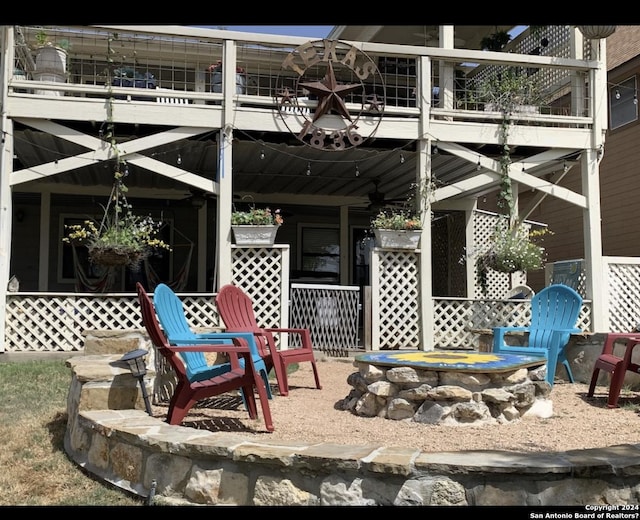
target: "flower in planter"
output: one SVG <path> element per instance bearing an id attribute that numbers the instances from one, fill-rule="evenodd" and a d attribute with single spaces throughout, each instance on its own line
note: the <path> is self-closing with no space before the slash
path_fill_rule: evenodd
<path id="1" fill-rule="evenodd" d="M 211 72 L 222 71 L 223 65 L 221 60 L 218 60 L 215 64 L 211 64 L 208 68 L 208 71 Z M 243 68 L 238 66 L 236 68 L 236 73 L 241 74 L 245 72 Z"/>
<path id="2" fill-rule="evenodd" d="M 491 239 L 490 247 L 485 251 L 477 256 L 476 263 L 478 281 L 483 293 L 487 293 L 487 279 L 489 270 L 506 273 L 533 270 L 542 268 L 546 258 L 544 248 L 538 243 L 545 234 L 552 233 L 547 229 L 535 230 L 531 231 L 527 225 L 517 222 L 510 226 L 507 218 L 503 216 L 499 219 Z"/>
<path id="3" fill-rule="evenodd" d="M 131 207 L 122 193 L 123 186 L 120 181 L 121 174 L 116 173 L 116 179 L 110 200 L 113 202 L 113 208 L 110 212 L 110 205 L 104 208 L 104 216 L 100 224 L 92 220 L 85 220 L 83 224 L 66 226 L 68 233 L 63 242 L 75 245 L 82 245 L 88 248 L 90 260 L 97 265 L 112 266 L 125 265 L 134 270 L 139 268 L 141 261 L 157 249 L 171 250 L 169 245 L 157 237 L 163 222 L 157 222 L 150 216 L 133 215 Z"/>
<path id="4" fill-rule="evenodd" d="M 403 230 L 418 230 L 422 229 L 422 224 L 419 216 L 412 214 L 406 210 L 397 211 L 387 210 L 381 210 L 371 222 L 371 228 L 376 229 Z"/>
<path id="5" fill-rule="evenodd" d="M 269 208 L 260 209 L 252 207 L 247 211 L 233 211 L 231 217 L 231 225 L 278 225 L 276 226 L 282 225 L 284 222 L 279 208 L 273 211 Z"/>

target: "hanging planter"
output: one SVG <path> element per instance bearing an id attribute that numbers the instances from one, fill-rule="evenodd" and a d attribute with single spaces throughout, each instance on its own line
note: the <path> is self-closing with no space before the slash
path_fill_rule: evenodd
<path id="1" fill-rule="evenodd" d="M 162 223 L 156 222 L 149 216 L 143 217 L 131 214 L 131 209 L 123 195 L 120 191 L 122 187 L 117 177 L 110 198 L 110 203 L 104 209 L 104 215 L 100 224 L 92 220 L 87 220 L 82 224 L 67 226 L 68 234 L 62 241 L 77 246 L 87 246 L 89 259 L 93 264 L 108 267 L 121 267 L 125 266 L 133 270 L 139 270 L 142 261 L 158 248 L 170 250 L 170 246 L 156 237 Z M 110 204 L 112 200 L 115 207 Z"/>
<path id="2" fill-rule="evenodd" d="M 581 32 L 585 38 L 592 39 L 601 39 L 606 38 L 614 33 L 617 27 L 616 25 L 579 25 L 578 28 Z"/>
<path id="3" fill-rule="evenodd" d="M 109 119 L 105 138 L 109 144 L 112 155 L 115 161 L 114 183 L 106 206 L 103 206 L 103 215 L 100 223 L 93 220 L 85 220 L 83 224 L 67 226 L 68 234 L 62 241 L 74 245 L 83 245 L 87 247 L 90 261 L 94 264 L 110 268 L 125 266 L 133 270 L 138 270 L 143 259 L 157 249 L 171 250 L 168 244 L 157 237 L 163 222 L 157 222 L 150 216 L 142 216 L 134 215 L 125 195 L 128 190 L 122 179 L 128 174 L 126 161 L 121 158 L 114 131 L 114 123 Z M 110 97 L 110 104 L 114 98 Z"/>
<path id="4" fill-rule="evenodd" d="M 537 242 L 542 240 L 543 235 L 551 232 L 547 229 L 530 231 L 528 226 L 522 223 L 516 222 L 510 225 L 508 217 L 502 215 L 496 225 L 489 248 L 477 256 L 475 264 L 477 272 L 478 282 L 484 294 L 488 289 L 488 274 L 490 270 L 503 273 L 512 274 L 518 272 L 524 272 L 542 268 L 546 259 L 545 250 Z"/>
<path id="5" fill-rule="evenodd" d="M 91 262 L 97 265 L 101 265 L 107 267 L 114 267 L 129 266 L 136 269 L 147 254 L 133 249 L 109 247 L 89 247 L 89 257 Z"/>

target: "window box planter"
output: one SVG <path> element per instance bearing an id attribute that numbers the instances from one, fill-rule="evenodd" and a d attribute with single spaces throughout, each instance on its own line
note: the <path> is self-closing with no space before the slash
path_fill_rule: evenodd
<path id="1" fill-rule="evenodd" d="M 249 245 L 272 246 L 275 241 L 277 231 L 279 227 L 278 225 L 233 225 L 232 229 L 236 245 Z"/>
<path id="2" fill-rule="evenodd" d="M 379 229 L 374 229 L 375 241 L 376 246 L 385 249 L 397 249 L 414 250 L 418 247 L 421 235 L 421 230 L 401 230 Z"/>

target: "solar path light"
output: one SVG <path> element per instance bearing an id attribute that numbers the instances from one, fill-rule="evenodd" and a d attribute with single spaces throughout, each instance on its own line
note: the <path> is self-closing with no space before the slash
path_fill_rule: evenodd
<path id="1" fill-rule="evenodd" d="M 145 357 L 148 353 L 148 351 L 144 349 L 137 349 L 125 353 L 119 361 L 126 363 L 133 376 L 137 378 L 140 384 L 143 398 L 144 400 L 146 412 L 150 415 L 152 414 L 149 398 L 144 381 L 144 377 L 147 372 Z"/>

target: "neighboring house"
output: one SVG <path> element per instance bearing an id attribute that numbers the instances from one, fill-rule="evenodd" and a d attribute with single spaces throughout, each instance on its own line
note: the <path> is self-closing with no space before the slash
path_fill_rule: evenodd
<path id="1" fill-rule="evenodd" d="M 468 322 L 478 296 L 473 266 L 459 262 L 466 249 L 477 245 L 488 230 L 477 210 L 499 185 L 498 162 L 500 117 L 472 100 L 480 70 L 515 66 L 545 79 L 547 99 L 540 112 L 517 116 L 509 142 L 520 162 L 510 172 L 520 185 L 522 200 L 533 190 L 557 198 L 562 209 L 582 216 L 585 248 L 572 252 L 600 266 L 600 234 L 587 231 L 600 221 L 599 206 L 582 193 L 597 193 L 598 155 L 606 125 L 606 80 L 591 53 L 599 50 L 599 40 L 584 42 L 576 28 L 555 29 L 554 54 L 483 52 L 477 42 L 491 28 L 442 26 L 443 47 L 410 47 L 386 43 L 351 44 L 345 27 L 340 41 L 310 42 L 305 39 L 181 27 L 131 26 L 85 26 L 48 28 L 52 43 L 69 43 L 63 73 L 38 66 L 36 27 L 1 26 L 4 151 L 1 166 L 0 203 L 11 219 L 0 219 L 0 286 L 3 292 L 12 274 L 20 281 L 20 289 L 0 305 L 6 326 L 0 350 L 42 350 L 65 326 L 71 330 L 57 350 L 77 350 L 80 330 L 88 328 L 134 328 L 140 326 L 132 285 L 141 278 L 149 283 L 151 272 L 116 272 L 107 293 L 95 292 L 100 273 L 62 241 L 64 226 L 99 213 L 113 182 L 113 158 L 102 138 L 106 122 L 112 122 L 128 171 L 129 198 L 138 212 L 166 220 L 165 237 L 174 246 L 172 254 L 156 260 L 152 270 L 165 282 L 184 276 L 183 292 L 192 294 L 189 304 L 205 311 L 206 321 L 197 325 L 216 325 L 210 297 L 223 283 L 239 283 L 258 300 L 258 311 L 274 324 L 289 321 L 289 282 L 372 286 L 370 338 L 374 348 L 431 348 L 436 344 L 470 342 Z M 405 198 L 414 183 L 421 185 L 425 210 L 434 212 L 433 224 L 424 226 L 420 251 L 403 253 L 372 250 L 368 236 L 370 220 L 377 208 Z M 282 209 L 285 219 L 274 248 L 247 249 L 233 246 L 230 225 L 232 207 L 249 204 Z M 554 182 L 553 175 L 568 162 L 586 172 L 570 190 Z M 582 323 L 585 329 L 602 327 L 601 299 L 595 297 Z M 345 91 L 329 99 L 322 96 L 333 75 Z M 588 294 L 605 292 L 591 277 L 587 284 Z M 506 277 L 495 285 L 501 299 L 510 282 Z M 541 206 L 529 218 L 538 219 Z M 115 53 L 108 62 L 110 43 Z"/>
<path id="2" fill-rule="evenodd" d="M 606 39 L 608 76 L 607 84 L 609 119 L 602 157 L 599 167 L 601 216 L 602 220 L 602 252 L 604 256 L 619 257 L 640 257 L 640 244 L 637 224 L 640 220 L 640 206 L 637 202 L 640 195 L 640 178 L 638 174 L 640 131 L 637 100 L 638 74 L 640 70 L 640 25 L 618 25 L 616 31 Z M 545 239 L 549 262 L 583 258 L 584 242 L 583 216 L 580 208 L 567 205 L 551 197 L 547 197 L 530 216 L 533 220 L 545 222 L 554 233 Z M 580 165 L 576 163 L 560 185 L 579 190 L 581 180 Z M 543 271 L 528 273 L 528 283 L 538 291 L 546 282 Z M 626 298 L 634 294 L 633 285 L 627 289 Z M 634 323 L 640 322 L 640 314 L 636 314 Z"/>

